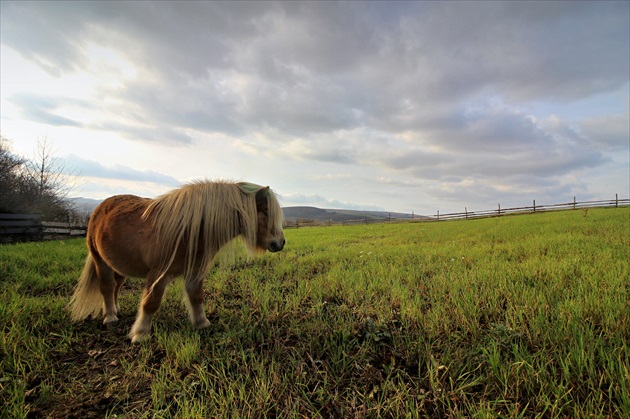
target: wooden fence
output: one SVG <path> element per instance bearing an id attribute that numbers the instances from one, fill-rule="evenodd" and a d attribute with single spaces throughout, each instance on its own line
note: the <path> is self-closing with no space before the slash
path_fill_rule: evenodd
<path id="1" fill-rule="evenodd" d="M 497 209 L 471 212 L 465 208 L 465 212 L 456 213 L 440 214 L 438 210 L 436 215 L 424 220 L 437 221 L 441 221 L 459 219 L 472 219 L 492 217 L 514 214 L 532 213 L 541 212 L 563 210 L 569 210 L 584 209 L 602 207 L 620 207 L 630 205 L 630 199 L 619 199 L 617 194 L 614 199 L 610 200 L 588 201 L 578 202 L 575 196 L 572 202 L 546 205 L 537 205 L 534 199 L 532 206 L 509 208 L 502 208 L 499 203 Z"/>
<path id="2" fill-rule="evenodd" d="M 29 241 L 54 240 L 85 236 L 88 227 L 71 223 L 41 221 L 40 214 L 0 214 L 0 243 L 5 243 Z"/>

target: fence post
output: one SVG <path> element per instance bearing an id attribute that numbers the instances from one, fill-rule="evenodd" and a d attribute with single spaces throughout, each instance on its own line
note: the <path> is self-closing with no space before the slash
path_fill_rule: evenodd
<path id="1" fill-rule="evenodd" d="M 573 204 L 573 209 L 576 209 L 576 204 L 577 204 L 575 195 L 574 197 Z"/>
<path id="2" fill-rule="evenodd" d="M 467 221 L 468 218 L 467 207 L 465 207 L 465 218 Z"/>
<path id="3" fill-rule="evenodd" d="M 615 206 L 617 209 L 618 205 L 618 195 L 616 192 L 615 197 Z"/>
<path id="4" fill-rule="evenodd" d="M 534 198 L 533 203 L 533 212 L 536 212 L 536 202 Z"/>
<path id="5" fill-rule="evenodd" d="M 414 211 L 412 211 L 412 217 L 411 218 L 413 222 L 414 220 Z"/>
<path id="6" fill-rule="evenodd" d="M 498 215 L 502 214 L 501 213 L 501 210 L 500 203 L 498 205 Z"/>

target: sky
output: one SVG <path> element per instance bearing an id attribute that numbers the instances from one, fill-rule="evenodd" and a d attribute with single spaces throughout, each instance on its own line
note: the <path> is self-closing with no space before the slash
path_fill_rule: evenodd
<path id="1" fill-rule="evenodd" d="M 34 155 L 38 140 L 44 138 L 75 176 L 73 195 L 97 199 L 124 193 L 153 197 L 196 179 L 224 179 L 269 185 L 280 196 L 281 205 L 392 211 L 427 215 L 490 209 L 566 202 L 621 198 L 630 196 L 630 1 L 346 2 L 61 2 L 1 1 L 0 91 L 1 135 L 11 141 L 12 152 L 27 157 Z"/>

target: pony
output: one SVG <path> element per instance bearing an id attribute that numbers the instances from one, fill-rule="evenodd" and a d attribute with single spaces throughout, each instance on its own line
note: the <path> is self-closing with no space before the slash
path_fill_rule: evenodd
<path id="1" fill-rule="evenodd" d="M 72 320 L 78 322 L 90 316 L 97 317 L 102 308 L 105 326 L 118 322 L 118 294 L 127 277 L 146 278 L 137 315 L 129 335 L 132 342 L 141 342 L 149 337 L 152 319 L 159 307 L 166 287 L 176 277 L 183 276 L 185 281 L 184 296 L 191 323 L 198 329 L 211 325 L 203 310 L 203 280 L 215 255 L 228 243 L 240 236 L 252 254 L 281 251 L 286 243 L 282 227 L 283 212 L 271 188 L 244 182 L 204 181 L 190 183 L 153 199 L 144 198 L 131 195 L 117 195 L 104 200 L 94 211 L 88 223 L 86 242 L 88 253 L 82 273 L 72 295 L 69 306 Z"/>

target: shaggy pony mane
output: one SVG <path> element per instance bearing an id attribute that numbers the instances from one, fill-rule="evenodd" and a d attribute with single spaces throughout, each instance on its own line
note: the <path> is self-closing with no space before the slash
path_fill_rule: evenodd
<path id="1" fill-rule="evenodd" d="M 161 246 L 160 252 L 165 262 L 160 271 L 160 276 L 166 274 L 173 262 L 181 245 L 186 251 L 184 277 L 190 280 L 199 280 L 189 276 L 196 272 L 200 275 L 204 275 L 208 266 L 221 247 L 230 241 L 233 237 L 241 235 L 250 252 L 257 252 L 256 241 L 258 223 L 256 199 L 259 192 L 264 190 L 263 195 L 267 204 L 267 220 L 269 229 L 282 228 L 282 210 L 273 192 L 268 188 L 249 183 L 237 183 L 221 181 L 212 182 L 203 180 L 191 183 L 160 196 L 153 200 L 144 212 L 142 218 L 150 222 Z"/>

